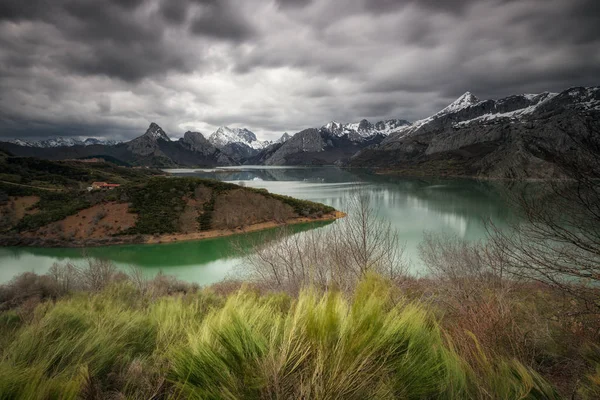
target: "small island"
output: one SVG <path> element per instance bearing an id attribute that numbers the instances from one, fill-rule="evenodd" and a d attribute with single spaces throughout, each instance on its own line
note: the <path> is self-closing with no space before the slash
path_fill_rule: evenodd
<path id="1" fill-rule="evenodd" d="M 289 224 L 334 220 L 346 215 L 326 205 L 270 193 L 266 190 L 243 187 L 238 185 L 207 179 L 172 177 L 151 169 L 135 169 L 118 166 L 107 162 L 50 161 L 31 158 L 11 157 L 5 154 L 0 159 L 4 173 L 0 175 L 0 246 L 71 247 L 87 247 L 134 243 L 162 243 L 186 240 L 197 240 L 256 231 Z"/>

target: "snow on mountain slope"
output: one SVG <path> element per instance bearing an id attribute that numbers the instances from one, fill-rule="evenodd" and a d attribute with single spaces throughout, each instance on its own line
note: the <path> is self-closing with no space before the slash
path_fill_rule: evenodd
<path id="1" fill-rule="evenodd" d="M 84 140 L 77 138 L 70 138 L 58 137 L 37 141 L 32 141 L 19 139 L 9 140 L 9 142 L 20 146 L 29 147 L 45 148 L 68 147 L 79 145 L 83 145 L 86 146 L 99 144 L 112 146 L 117 144 L 120 142 L 113 140 L 107 140 L 95 138 L 88 138 Z"/>
<path id="2" fill-rule="evenodd" d="M 349 140 L 359 141 L 370 138 L 376 135 L 381 135 L 386 136 L 406 126 L 410 126 L 410 122 L 405 120 L 393 119 L 378 122 L 374 124 L 365 119 L 364 119 L 359 122 L 342 124 L 333 120 L 320 128 L 340 137 L 347 135 L 351 139 Z"/>
<path id="3" fill-rule="evenodd" d="M 539 94 L 526 94 L 514 95 L 499 99 L 481 101 L 469 92 L 463 95 L 444 109 L 429 117 L 415 122 L 412 126 L 401 127 L 383 141 L 382 145 L 390 145 L 401 141 L 410 136 L 423 134 L 434 131 L 438 132 L 450 129 L 458 130 L 464 127 L 480 125 L 482 126 L 494 124 L 501 122 L 515 123 L 534 119 L 550 111 L 555 112 L 562 109 L 570 109 L 577 112 L 593 112 L 600 111 L 600 87 L 574 87 L 559 93 L 544 92 Z"/>
<path id="4" fill-rule="evenodd" d="M 166 141 L 170 141 L 170 139 L 166 133 L 160 126 L 155 123 L 151 123 L 148 129 L 144 135 L 150 137 L 154 139 L 158 139 Z"/>
<path id="5" fill-rule="evenodd" d="M 421 127 L 437 119 L 447 115 L 459 112 L 480 102 L 480 100 L 470 92 L 468 91 L 461 96 L 449 105 L 435 114 L 431 116 L 421 120 L 416 121 L 412 125 L 401 128 L 398 132 L 404 132 L 407 134 L 411 132 L 415 131 Z"/>
<path id="6" fill-rule="evenodd" d="M 209 142 L 219 149 L 231 143 L 243 144 L 248 146 L 253 149 L 258 150 L 262 149 L 269 145 L 272 142 L 266 141 L 259 141 L 254 133 L 245 128 L 233 128 L 222 126 L 217 129 L 209 138 Z"/>
<path id="7" fill-rule="evenodd" d="M 20 146 L 29 147 L 39 147 L 36 142 L 29 141 L 25 140 L 17 139 L 13 139 L 15 140 L 9 140 L 9 143 L 12 143 Z"/>
<path id="8" fill-rule="evenodd" d="M 117 144 L 121 142 L 114 140 L 110 140 L 94 138 L 88 138 L 83 141 L 83 144 L 87 146 L 92 145 L 105 145 L 112 146 Z"/>
<path id="9" fill-rule="evenodd" d="M 468 92 L 465 93 L 452 103 L 434 115 L 435 116 L 440 116 L 449 114 L 454 113 L 471 106 L 475 104 L 479 103 L 480 100 L 470 92 L 466 91 Z"/>
<path id="10" fill-rule="evenodd" d="M 458 127 L 465 126 L 474 123 L 487 123 L 499 119 L 519 119 L 525 115 L 529 115 L 536 111 L 540 106 L 556 97 L 558 93 L 545 92 L 540 94 L 527 94 L 516 96 L 510 98 L 497 100 L 494 104 L 494 108 L 489 112 L 483 115 L 470 119 L 458 122 L 452 126 Z M 498 112 L 498 108 L 509 99 L 513 100 L 520 97 L 531 103 L 527 106 L 513 111 L 503 112 Z"/>

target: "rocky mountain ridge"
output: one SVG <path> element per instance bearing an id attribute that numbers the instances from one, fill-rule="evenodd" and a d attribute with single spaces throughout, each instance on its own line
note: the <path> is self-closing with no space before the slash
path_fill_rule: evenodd
<path id="1" fill-rule="evenodd" d="M 165 168 L 182 166 L 193 167 L 208 167 L 230 165 L 237 165 L 236 161 L 214 146 L 199 132 L 186 132 L 183 137 L 177 140 L 171 140 L 165 131 L 156 123 L 151 123 L 144 134 L 128 142 L 111 145 L 99 144 L 74 144 L 69 146 L 47 147 L 38 147 L 8 142 L 0 143 L 0 148 L 16 156 L 38 157 L 52 160 L 71 159 L 95 157 L 102 158 L 102 156 L 113 158 L 130 165 L 148 166 Z"/>
<path id="2" fill-rule="evenodd" d="M 555 93 L 528 94 L 511 96 L 502 99 L 481 101 L 471 94 L 467 93 L 444 109 L 430 117 L 415 123 L 390 135 L 378 145 L 368 147 L 354 155 L 348 165 L 355 167 L 366 167 L 398 171 L 408 174 L 484 176 L 498 178 L 543 178 L 558 177 L 562 175 L 561 164 L 574 154 L 594 148 L 588 144 L 600 142 L 600 87 L 578 87 Z"/>
<path id="3" fill-rule="evenodd" d="M 245 128 L 221 127 L 207 138 L 199 132 L 188 131 L 179 140 L 172 140 L 159 125 L 152 123 L 144 134 L 126 143 L 105 144 L 101 142 L 75 143 L 67 140 L 65 145 L 50 146 L 61 141 L 48 142 L 48 147 L 38 147 L 24 141 L 0 143 L 0 149 L 19 156 L 32 156 L 57 160 L 107 155 L 130 165 L 145 165 L 157 167 L 189 167 L 249 164 L 268 165 L 338 165 L 373 168 L 418 175 L 458 175 L 506 178 L 519 177 L 556 177 L 560 175 L 559 166 L 562 155 L 576 153 L 578 144 L 600 142 L 600 87 L 575 87 L 559 93 L 521 94 L 495 100 L 481 100 L 468 91 L 446 107 L 431 116 L 413 123 L 400 119 L 385 120 L 373 124 L 367 120 L 344 124 L 333 121 L 318 128 L 309 128 L 292 135 L 285 133 L 275 142 L 258 140 L 253 132 Z"/>
<path id="4" fill-rule="evenodd" d="M 62 147 L 67 147 L 81 145 L 85 146 L 102 144 L 110 146 L 120 143 L 120 141 L 114 140 L 95 138 L 87 138 L 83 140 L 78 138 L 73 138 L 58 137 L 36 141 L 17 139 L 10 140 L 9 142 L 18 145 L 22 146 L 43 148 Z"/>

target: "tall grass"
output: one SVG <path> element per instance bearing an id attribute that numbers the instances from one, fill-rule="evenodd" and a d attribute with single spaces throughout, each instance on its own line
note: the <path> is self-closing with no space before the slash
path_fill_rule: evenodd
<path id="1" fill-rule="evenodd" d="M 345 299 L 338 293 L 319 294 L 310 290 L 302 292 L 289 310 L 282 310 L 278 303 L 241 292 L 229 299 L 224 307 L 209 314 L 199 330 L 190 330 L 188 341 L 174 351 L 170 376 L 186 398 L 209 399 L 303 399 L 422 399 L 426 398 L 453 399 L 478 398 L 558 398 L 552 388 L 537 375 L 516 362 L 494 362 L 482 356 L 482 365 L 471 367 L 455 353 L 432 316 L 422 305 L 411 303 L 392 304 L 387 285 L 372 277 L 362 282 L 352 300 Z"/>
<path id="2" fill-rule="evenodd" d="M 73 399 L 77 398 L 192 399 L 467 399 L 556 398 L 555 393 L 543 379 L 517 362 L 490 357 L 482 351 L 480 363 L 469 363 L 454 351 L 452 343 L 425 304 L 399 300 L 388 282 L 375 276 L 364 279 L 352 295 L 306 289 L 296 299 L 282 294 L 261 295 L 245 287 L 225 298 L 208 290 L 158 297 L 126 280 L 113 283 L 98 291 L 74 293 L 55 302 L 40 303 L 26 322 L 18 322 L 13 310 L 0 314 L 0 332 L 7 335 L 0 350 L 0 399 Z"/>

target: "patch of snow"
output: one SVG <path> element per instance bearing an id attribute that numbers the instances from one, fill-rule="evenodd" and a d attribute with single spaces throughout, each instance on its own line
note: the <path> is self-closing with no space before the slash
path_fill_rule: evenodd
<path id="1" fill-rule="evenodd" d="M 79 145 L 83 145 L 86 146 L 94 144 L 111 145 L 115 145 L 121 142 L 113 140 L 108 140 L 93 138 L 88 138 L 84 140 L 77 138 L 68 138 L 58 137 L 37 141 L 32 141 L 20 139 L 9 140 L 9 142 L 20 146 L 28 147 L 45 148 L 68 147 Z"/>
<path id="2" fill-rule="evenodd" d="M 232 143 L 244 144 L 255 150 L 260 150 L 271 144 L 271 142 L 257 140 L 256 135 L 246 128 L 232 128 L 224 126 L 218 128 L 209 138 L 209 142 L 212 143 L 215 147 L 220 148 Z"/>
<path id="3" fill-rule="evenodd" d="M 155 123 L 151 123 L 149 128 L 148 129 L 145 134 L 146 135 L 158 140 L 158 139 L 166 141 L 170 141 L 170 139 L 163 129 Z"/>
<path id="4" fill-rule="evenodd" d="M 545 92 L 545 93 L 534 95 L 530 98 L 523 96 L 531 101 L 531 105 L 511 112 L 497 113 L 492 112 L 469 120 L 458 122 L 452 126 L 458 127 L 465 126 L 475 122 L 490 122 L 494 120 L 501 119 L 517 120 L 525 115 L 529 115 L 536 111 L 540 106 L 558 95 L 557 93 L 551 93 Z"/>
<path id="5" fill-rule="evenodd" d="M 466 92 L 456 100 L 433 116 L 440 116 L 449 114 L 457 112 L 476 104 L 480 102 L 480 100 L 470 92 Z"/>
<path id="6" fill-rule="evenodd" d="M 352 140 L 360 141 L 365 140 L 377 135 L 387 136 L 392 133 L 399 131 L 410 125 L 409 121 L 395 119 L 383 121 L 380 121 L 375 124 L 370 123 L 368 120 L 364 119 L 359 122 L 349 123 L 343 124 L 333 121 L 321 127 L 322 130 L 325 130 L 338 137 L 347 136 Z"/>

